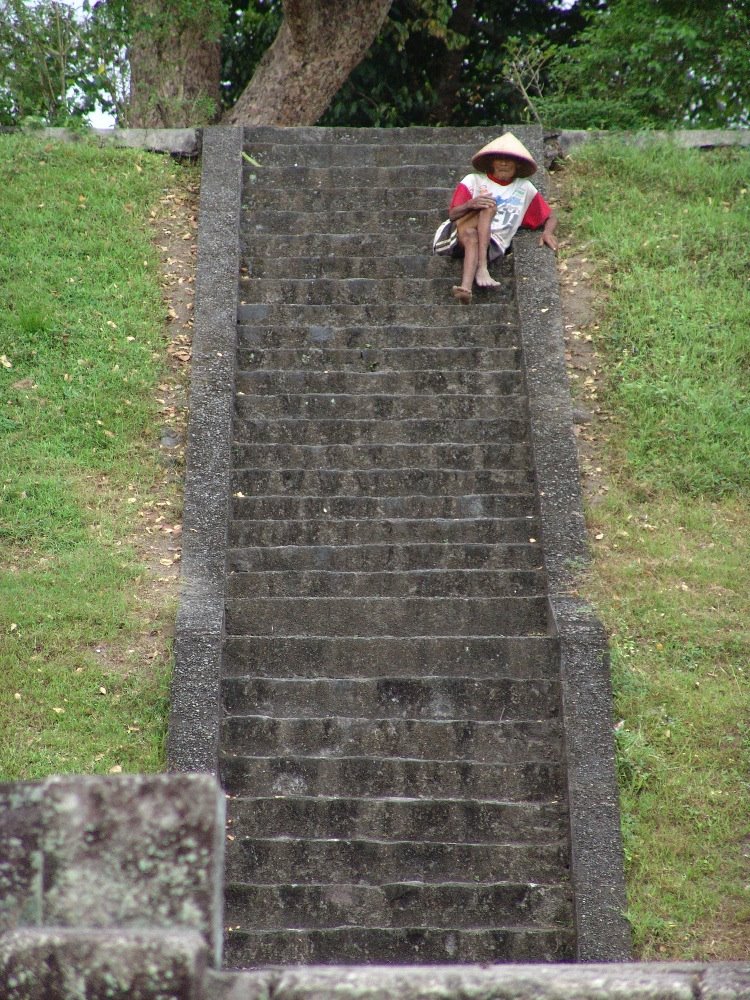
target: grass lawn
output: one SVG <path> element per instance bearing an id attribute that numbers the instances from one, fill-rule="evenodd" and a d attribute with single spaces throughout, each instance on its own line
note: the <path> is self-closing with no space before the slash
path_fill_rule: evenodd
<path id="1" fill-rule="evenodd" d="M 585 254 L 595 287 L 595 319 L 585 331 L 597 351 L 599 389 L 586 400 L 598 411 L 588 435 L 594 442 L 589 464 L 596 467 L 596 489 L 589 490 L 587 516 L 594 549 L 593 565 L 582 589 L 596 606 L 611 635 L 617 745 L 630 916 L 639 959 L 745 959 L 750 941 L 750 826 L 748 816 L 750 761 L 750 306 L 750 236 L 749 153 L 742 151 L 686 151 L 663 145 L 639 151 L 619 144 L 595 145 L 579 150 L 566 167 L 562 181 L 564 256 Z"/>
<path id="2" fill-rule="evenodd" d="M 0 138 L 0 666 L 0 779 L 14 780 L 65 772 L 155 771 L 164 767 L 164 741 L 171 654 L 165 636 L 174 617 L 174 597 L 153 591 L 153 573 L 137 543 L 145 508 L 159 502 L 178 522 L 182 474 L 160 462 L 158 385 L 171 376 L 167 369 L 166 307 L 152 225 L 192 173 L 162 156 L 80 142 L 72 145 L 4 134 Z"/>

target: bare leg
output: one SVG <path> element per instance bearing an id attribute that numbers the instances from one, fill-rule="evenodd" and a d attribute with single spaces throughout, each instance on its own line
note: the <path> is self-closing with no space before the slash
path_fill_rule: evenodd
<path id="1" fill-rule="evenodd" d="M 487 258 L 490 241 L 491 225 L 495 210 L 485 209 L 479 213 L 477 228 L 478 243 L 477 252 L 477 265 L 474 279 L 479 287 L 491 288 L 499 286 L 500 283 L 491 277 L 488 270 L 488 262 Z"/>
<path id="2" fill-rule="evenodd" d="M 489 274 L 487 263 L 487 254 L 490 241 L 491 223 L 494 216 L 494 209 L 485 209 L 463 217 L 457 222 L 457 232 L 458 240 L 464 251 L 462 278 L 460 286 L 453 286 L 452 293 L 461 302 L 470 303 L 472 295 L 472 289 L 474 282 L 480 287 L 491 288 L 500 285 Z"/>
<path id="3" fill-rule="evenodd" d="M 464 251 L 461 284 L 452 288 L 452 293 L 461 303 L 468 304 L 472 299 L 472 288 L 478 264 L 478 238 L 477 231 L 478 211 L 461 218 L 457 225 L 457 231 L 458 241 Z"/>
<path id="4" fill-rule="evenodd" d="M 470 301 L 472 294 L 472 287 L 478 263 L 478 250 L 477 231 L 475 227 L 467 227 L 459 234 L 459 240 L 464 250 L 461 285 L 452 287 L 454 296 L 464 303 Z"/>

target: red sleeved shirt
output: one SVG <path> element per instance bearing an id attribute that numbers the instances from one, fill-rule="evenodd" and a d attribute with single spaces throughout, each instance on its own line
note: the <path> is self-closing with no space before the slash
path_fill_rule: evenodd
<path id="1" fill-rule="evenodd" d="M 551 213 L 550 207 L 541 194 L 537 191 L 525 214 L 520 225 L 526 228 L 536 229 L 544 225 Z M 468 188 L 463 183 L 459 183 L 454 192 L 450 208 L 463 204 L 471 199 L 472 195 Z"/>

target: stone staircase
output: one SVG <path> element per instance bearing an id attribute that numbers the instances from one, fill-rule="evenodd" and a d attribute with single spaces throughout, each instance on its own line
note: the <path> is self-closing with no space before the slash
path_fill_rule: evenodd
<path id="1" fill-rule="evenodd" d="M 229 797 L 225 966 L 239 968 L 286 964 L 562 961 L 575 957 L 569 835 L 560 712 L 559 650 L 549 613 L 511 257 L 498 267 L 499 290 L 477 294 L 471 308 L 455 305 L 449 293 L 459 264 L 429 256 L 430 240 L 471 152 L 496 134 L 496 130 L 291 130 L 255 128 L 246 132 L 243 174 L 243 256 L 237 345 L 225 631 L 221 684 L 220 776 Z"/>

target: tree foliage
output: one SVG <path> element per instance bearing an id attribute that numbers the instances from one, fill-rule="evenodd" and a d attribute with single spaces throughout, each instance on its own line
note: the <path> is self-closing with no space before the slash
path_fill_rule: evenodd
<path id="1" fill-rule="evenodd" d="M 703 127 L 747 126 L 750 107 L 750 63 L 747 58 L 747 46 L 750 35 L 750 3 L 746 0 L 615 0 L 586 14 L 586 28 L 556 53 L 547 90 L 539 104 L 546 122 L 570 128 Z"/>
<path id="2" fill-rule="evenodd" d="M 395 0 L 388 21 L 371 51 L 337 95 L 323 120 L 325 124 L 389 125 L 479 125 L 528 119 L 526 104 L 505 71 L 508 42 L 516 37 L 543 36 L 547 46 L 570 40 L 583 25 L 582 10 L 595 0 L 581 0 L 573 7 L 562 6 L 555 0 L 456 0 L 451 4 L 437 4 L 415 0 Z"/>
<path id="3" fill-rule="evenodd" d="M 101 90 L 102 102 L 113 108 L 121 96 L 111 82 L 116 75 L 113 71 L 118 58 L 118 47 L 113 38 L 111 19 L 104 18 L 104 10 L 95 15 L 87 1 L 78 16 L 70 5 L 54 0 L 33 4 L 19 0 L 0 0 L 0 124 L 13 124 L 25 121 L 37 121 L 52 125 L 67 124 L 91 110 Z"/>

